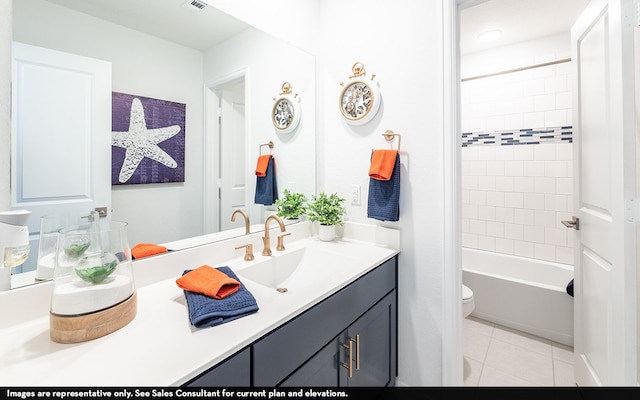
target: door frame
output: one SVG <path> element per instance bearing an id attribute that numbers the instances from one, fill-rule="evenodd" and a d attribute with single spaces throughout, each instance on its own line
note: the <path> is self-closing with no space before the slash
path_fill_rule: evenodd
<path id="1" fill-rule="evenodd" d="M 461 191 L 460 162 L 461 158 L 460 127 L 460 65 L 459 42 L 459 20 L 460 10 L 483 2 L 486 0 L 457 0 L 453 2 L 443 1 L 443 81 L 445 85 L 443 95 L 444 155 L 444 213 L 445 221 L 443 291 L 443 315 L 461 314 L 461 294 L 457 292 L 461 289 L 462 277 L 460 248 L 461 239 Z M 443 335 L 442 375 L 443 385 L 462 385 L 462 321 L 458 322 L 458 318 L 444 318 Z M 625 382 L 640 382 L 640 330 L 638 326 L 639 320 L 636 316 L 636 375 L 625 376 Z M 640 309 L 640 291 L 636 287 L 635 296 L 628 296 L 627 301 Z M 637 270 L 640 261 L 636 260 L 636 273 L 631 280 L 640 284 L 640 275 Z M 449 137 L 451 132 L 455 133 L 453 138 Z M 640 235 L 637 240 L 640 244 Z"/>
<path id="2" fill-rule="evenodd" d="M 443 201 L 444 213 L 443 228 L 444 238 L 443 261 L 443 290 L 442 365 L 442 386 L 463 386 L 463 358 L 462 335 L 463 328 L 462 305 L 461 227 L 461 190 L 460 77 L 459 26 L 460 10 L 483 0 L 456 0 L 455 2 L 443 1 L 443 85 L 442 89 L 443 107 L 443 158 L 444 162 L 443 177 Z"/>
<path id="3" fill-rule="evenodd" d="M 219 195 L 220 181 L 219 179 L 220 169 L 218 165 L 218 159 L 220 155 L 220 126 L 218 120 L 220 113 L 220 98 L 217 92 L 228 84 L 241 79 L 245 80 L 245 100 L 247 97 L 248 68 L 244 68 L 223 76 L 212 82 L 204 85 L 204 136 L 203 157 L 204 161 L 203 188 L 204 186 L 203 196 L 204 234 L 219 232 L 220 222 L 219 212 L 220 202 Z M 213 153 L 214 157 L 210 156 Z"/>

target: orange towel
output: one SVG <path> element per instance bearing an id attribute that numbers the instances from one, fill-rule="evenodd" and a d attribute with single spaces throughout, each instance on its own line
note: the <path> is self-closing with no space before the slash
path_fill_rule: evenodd
<path id="1" fill-rule="evenodd" d="M 271 156 L 272 155 L 268 154 L 267 155 L 263 155 L 258 157 L 257 165 L 256 168 L 255 172 L 256 176 L 262 176 L 260 177 L 266 176 L 266 173 Z"/>
<path id="2" fill-rule="evenodd" d="M 154 255 L 164 253 L 168 251 L 166 247 L 154 244 L 148 243 L 140 243 L 135 246 L 131 249 L 131 253 L 134 259 L 136 259 Z"/>
<path id="3" fill-rule="evenodd" d="M 210 297 L 220 300 L 236 292 L 240 289 L 240 282 L 230 277 L 223 272 L 207 265 L 203 265 L 185 274 L 176 280 L 177 285 L 182 289 L 203 294 Z"/>
<path id="4" fill-rule="evenodd" d="M 396 159 L 398 152 L 397 150 L 374 150 L 371 157 L 371 164 L 369 172 L 369 176 L 374 179 L 387 181 L 391 178 L 395 165 Z"/>

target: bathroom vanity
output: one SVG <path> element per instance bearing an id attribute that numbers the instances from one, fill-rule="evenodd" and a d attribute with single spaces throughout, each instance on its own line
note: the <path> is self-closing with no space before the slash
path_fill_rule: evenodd
<path id="1" fill-rule="evenodd" d="M 391 386 L 395 383 L 397 336 L 396 311 L 397 298 L 396 287 L 397 257 L 393 257 L 343 289 L 264 336 L 187 384 L 189 386 L 260 386 L 264 387 L 281 386 Z"/>
<path id="2" fill-rule="evenodd" d="M 399 251 L 399 231 L 372 225 L 345 223 L 341 238 L 333 242 L 322 242 L 314 235 L 312 223 L 304 222 L 287 226 L 284 251 L 277 251 L 274 247 L 272 256 L 260 256 L 262 232 L 137 260 L 133 266 L 138 298 L 138 314 L 130 324 L 104 337 L 78 344 L 58 344 L 49 339 L 49 314 L 51 283 L 44 283 L 0 293 L 0 341 L 0 386 L 271 386 L 381 386 L 394 384 L 396 375 L 397 319 L 397 258 Z M 174 281 L 185 271 L 205 264 L 215 267 L 228 265 L 257 300 L 259 312 L 207 329 L 190 326 L 185 296 Z M 244 250 L 236 247 L 252 244 L 256 256 L 254 261 L 243 260 Z M 275 280 L 266 278 L 285 269 L 286 273 Z M 272 229 L 274 238 L 282 232 Z"/>

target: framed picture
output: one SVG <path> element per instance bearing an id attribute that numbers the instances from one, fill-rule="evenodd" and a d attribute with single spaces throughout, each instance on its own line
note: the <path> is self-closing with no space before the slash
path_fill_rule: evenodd
<path id="1" fill-rule="evenodd" d="M 122 93 L 112 92 L 112 185 L 184 182 L 185 152 L 185 127 L 186 105 L 179 103 Z"/>

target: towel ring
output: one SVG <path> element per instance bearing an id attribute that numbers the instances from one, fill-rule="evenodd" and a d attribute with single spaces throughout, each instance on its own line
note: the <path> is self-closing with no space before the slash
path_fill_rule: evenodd
<path id="1" fill-rule="evenodd" d="M 269 147 L 271 154 L 271 149 L 273 149 L 274 145 L 273 141 L 269 141 L 268 143 L 261 144 L 259 147 L 259 154 L 262 155 L 262 148 L 265 146 Z"/>
<path id="2" fill-rule="evenodd" d="M 385 139 L 388 142 L 392 142 L 396 136 L 398 139 L 398 141 L 397 150 L 400 151 L 401 138 L 401 134 L 397 134 L 390 130 L 386 130 L 382 135 Z"/>

